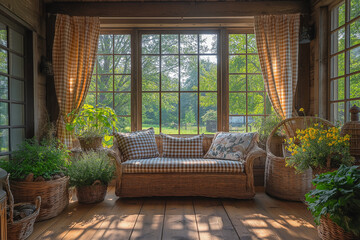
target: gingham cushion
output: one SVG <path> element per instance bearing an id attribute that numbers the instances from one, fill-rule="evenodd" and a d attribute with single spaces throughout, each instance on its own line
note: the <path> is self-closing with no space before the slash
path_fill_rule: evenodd
<path id="1" fill-rule="evenodd" d="M 164 157 L 175 158 L 202 158 L 204 154 L 203 153 L 203 142 L 204 134 L 199 135 L 197 136 L 186 138 L 180 137 L 182 138 L 174 137 L 161 133 L 160 135 L 162 139 L 163 145 L 163 152 L 162 156 Z"/>
<path id="2" fill-rule="evenodd" d="M 159 154 L 156 143 L 154 129 L 150 127 L 149 129 L 128 133 L 115 133 L 115 137 L 118 143 L 119 148 L 125 161 L 131 159 L 139 159 L 157 157 L 159 156 Z"/>
<path id="3" fill-rule="evenodd" d="M 244 161 L 237 161 L 214 159 L 192 158 L 167 158 L 159 157 L 157 158 L 144 159 L 134 160 L 130 160 L 122 163 L 122 167 L 123 173 L 225 173 L 239 173 L 244 172 Z"/>

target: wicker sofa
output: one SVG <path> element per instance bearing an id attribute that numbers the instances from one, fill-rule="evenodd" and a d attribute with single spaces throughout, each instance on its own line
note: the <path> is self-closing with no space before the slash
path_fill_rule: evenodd
<path id="1" fill-rule="evenodd" d="M 175 159 L 162 159 L 154 163 L 155 160 L 145 160 L 141 159 L 124 162 L 115 140 L 113 149 L 116 154 L 116 166 L 117 170 L 116 187 L 116 195 L 120 197 L 140 197 L 163 196 L 197 196 L 245 199 L 249 199 L 253 198 L 255 194 L 253 174 L 253 165 L 254 159 L 262 156 L 266 156 L 266 152 L 257 146 L 257 142 L 253 145 L 246 156 L 246 161 L 241 165 L 236 161 L 217 160 L 211 159 L 199 159 L 186 161 L 182 159 L 181 163 L 186 169 L 173 168 L 173 166 L 180 163 L 174 163 Z M 213 138 L 205 136 L 203 142 L 203 151 L 205 155 L 211 145 Z M 156 142 L 161 157 L 162 151 L 162 138 L 156 135 Z M 160 163 L 161 166 L 153 166 Z M 161 167 L 161 172 L 157 171 Z M 195 164 L 197 167 L 191 166 Z M 201 167 L 197 166 L 205 166 L 205 168 Z"/>

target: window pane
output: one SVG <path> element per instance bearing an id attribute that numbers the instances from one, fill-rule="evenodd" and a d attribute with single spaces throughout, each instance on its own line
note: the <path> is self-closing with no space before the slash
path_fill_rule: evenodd
<path id="1" fill-rule="evenodd" d="M 339 79 L 331 81 L 331 89 L 330 98 L 332 101 L 336 100 L 340 100 L 344 99 L 345 96 L 344 91 L 345 93 L 345 88 L 344 79 L 342 78 L 340 79 Z"/>
<path id="2" fill-rule="evenodd" d="M 114 96 L 114 109 L 117 115 L 131 115 L 131 94 L 129 93 L 115 93 Z"/>
<path id="3" fill-rule="evenodd" d="M 350 108 L 355 105 L 359 107 L 360 105 L 360 100 L 353 100 L 355 101 L 351 101 L 349 105 L 350 105 L 349 109 Z M 348 121 L 350 121 L 350 119 L 348 116 Z"/>
<path id="4" fill-rule="evenodd" d="M 131 56 L 127 55 L 115 55 L 114 58 L 114 67 L 115 65 L 114 73 L 117 74 L 131 74 Z"/>
<path id="5" fill-rule="evenodd" d="M 10 61 L 11 65 L 10 74 L 11 74 L 17 77 L 22 78 L 24 77 L 24 60 L 23 58 L 16 55 L 12 53 L 10 53 Z"/>
<path id="6" fill-rule="evenodd" d="M 7 100 L 8 98 L 8 77 L 7 77 L 0 75 L 0 99 L 4 99 Z"/>
<path id="7" fill-rule="evenodd" d="M 98 75 L 98 91 L 112 91 L 113 89 L 113 75 Z"/>
<path id="8" fill-rule="evenodd" d="M 180 60 L 181 72 L 180 78 L 181 84 L 181 90 L 186 91 L 196 91 L 198 88 L 198 57 L 196 56 L 181 56 Z"/>
<path id="9" fill-rule="evenodd" d="M 21 144 L 25 139 L 25 129 L 23 128 L 15 128 L 10 130 L 11 134 L 11 150 L 13 151 L 18 149 L 19 144 Z"/>
<path id="10" fill-rule="evenodd" d="M 113 56 L 103 55 L 98 55 L 97 58 L 97 74 L 113 74 Z"/>
<path id="11" fill-rule="evenodd" d="M 98 105 L 98 106 L 103 107 L 108 107 L 113 108 L 113 93 L 98 93 L 97 97 Z"/>
<path id="12" fill-rule="evenodd" d="M 337 55 L 331 58 L 331 77 L 336 77 L 341 76 L 345 74 L 344 57 L 344 53 Z"/>
<path id="13" fill-rule="evenodd" d="M 142 59 L 142 90 L 145 91 L 154 91 L 159 90 L 160 67 L 160 60 L 159 56 L 143 56 Z"/>
<path id="14" fill-rule="evenodd" d="M 0 24 L 0 44 L 7 47 L 7 30 L 5 25 L 1 23 Z"/>
<path id="15" fill-rule="evenodd" d="M 248 81 L 248 90 L 251 91 L 264 91 L 264 84 L 263 80 L 262 75 L 258 74 L 260 75 L 247 75 Z"/>
<path id="16" fill-rule="evenodd" d="M 142 54 L 159 54 L 160 44 L 160 35 L 149 35 L 145 34 L 147 35 L 142 35 Z"/>
<path id="17" fill-rule="evenodd" d="M 129 35 L 115 35 L 114 38 L 114 54 L 131 54 L 131 36 Z"/>
<path id="18" fill-rule="evenodd" d="M 0 125 L 9 125 L 9 121 L 7 120 L 9 120 L 8 107 L 8 103 L 2 102 L 0 102 Z"/>
<path id="19" fill-rule="evenodd" d="M 216 91 L 217 89 L 217 56 L 215 55 L 213 56 L 200 56 L 200 91 Z"/>
<path id="20" fill-rule="evenodd" d="M 162 74 L 161 76 L 162 80 L 162 85 L 161 87 L 163 91 L 177 91 L 179 88 L 179 57 L 177 56 L 162 56 L 162 60 L 161 58 L 162 63 L 161 68 Z"/>
<path id="21" fill-rule="evenodd" d="M 244 116 L 230 116 L 229 119 L 229 131 L 232 132 L 246 132 L 246 117 Z"/>
<path id="22" fill-rule="evenodd" d="M 332 30 L 341 26 L 345 24 L 345 3 L 344 3 L 333 9 L 332 14 L 332 26 L 331 28 Z"/>
<path id="23" fill-rule="evenodd" d="M 131 118 L 129 117 L 118 117 L 118 121 L 117 126 L 119 132 L 131 132 Z"/>
<path id="24" fill-rule="evenodd" d="M 115 75 L 114 78 L 115 91 L 131 91 L 131 75 Z"/>
<path id="25" fill-rule="evenodd" d="M 180 37 L 180 53 L 183 54 L 194 54 L 198 53 L 198 35 L 196 34 L 181 34 Z"/>
<path id="26" fill-rule="evenodd" d="M 11 104 L 11 125 L 23 125 L 25 124 L 25 120 L 24 105 L 20 104 Z"/>
<path id="27" fill-rule="evenodd" d="M 0 152 L 9 152 L 9 129 L 0 129 Z"/>
<path id="28" fill-rule="evenodd" d="M 229 56 L 229 73 L 246 73 L 246 55 L 231 55 L 233 56 Z"/>
<path id="29" fill-rule="evenodd" d="M 268 95 L 266 93 L 266 114 L 269 114 L 274 113 L 274 110 L 271 103 Z"/>
<path id="30" fill-rule="evenodd" d="M 11 49 L 21 54 L 23 54 L 24 43 L 23 42 L 23 35 L 22 35 L 15 31 L 11 29 L 9 29 L 9 33 L 10 33 L 9 37 L 10 49 Z"/>
<path id="31" fill-rule="evenodd" d="M 342 102 L 338 103 L 332 103 L 330 106 L 331 115 L 333 119 L 331 120 L 335 123 L 338 123 L 343 124 L 344 122 L 344 103 Z"/>
<path id="32" fill-rule="evenodd" d="M 260 92 L 261 93 L 255 93 L 249 92 L 247 98 L 248 96 L 248 102 L 247 100 L 248 108 L 248 114 L 260 114 L 260 115 L 264 114 L 264 93 Z"/>
<path id="33" fill-rule="evenodd" d="M 260 63 L 258 55 L 248 55 L 247 70 L 248 73 L 261 73 L 261 70 Z"/>
<path id="34" fill-rule="evenodd" d="M 336 53 L 345 49 L 345 28 L 342 28 L 337 31 L 333 33 L 332 32 L 331 39 L 332 43 L 331 54 Z"/>
<path id="35" fill-rule="evenodd" d="M 24 82 L 19 80 L 13 79 L 11 79 L 11 95 L 11 100 L 20 101 L 24 101 Z"/>
<path id="36" fill-rule="evenodd" d="M 229 109 L 230 115 L 246 115 L 246 94 L 244 93 L 230 93 L 229 96 Z"/>
<path id="37" fill-rule="evenodd" d="M 162 121 L 161 125 L 162 129 L 162 132 L 168 134 L 178 134 L 179 117 L 178 113 L 179 109 L 178 103 L 179 105 L 179 97 L 178 93 L 162 93 L 161 98 L 161 113 Z"/>
<path id="38" fill-rule="evenodd" d="M 360 96 L 360 74 L 350 75 L 350 98 L 359 98 Z"/>
<path id="39" fill-rule="evenodd" d="M 99 35 L 98 44 L 98 54 L 112 54 L 113 52 L 113 35 Z"/>
<path id="40" fill-rule="evenodd" d="M 241 53 L 246 53 L 246 34 L 229 34 L 229 52 L 230 54 Z"/>
<path id="41" fill-rule="evenodd" d="M 247 34 L 247 43 L 248 47 L 247 52 L 250 53 L 257 53 L 257 48 L 255 34 Z"/>
<path id="42" fill-rule="evenodd" d="M 351 0 L 350 3 L 350 19 L 352 19 L 360 15 L 360 0 Z"/>
<path id="43" fill-rule="evenodd" d="M 0 49 L 0 72 L 4 73 L 8 73 L 8 54 L 6 50 Z"/>
<path id="44" fill-rule="evenodd" d="M 162 34 L 161 37 L 161 53 L 164 54 L 178 54 L 179 50 L 179 35 L 177 34 Z"/>
<path id="45" fill-rule="evenodd" d="M 353 46 L 357 44 L 360 44 L 360 19 L 359 19 L 351 24 L 350 25 L 350 46 Z"/>
<path id="46" fill-rule="evenodd" d="M 201 93 L 200 98 L 200 133 L 211 134 L 211 133 L 215 133 L 217 130 L 217 93 Z"/>
<path id="47" fill-rule="evenodd" d="M 255 126 L 256 124 L 254 123 L 260 123 L 264 121 L 265 117 L 261 116 L 248 116 L 248 132 L 258 132 L 259 129 Z"/>
<path id="48" fill-rule="evenodd" d="M 180 100 L 180 133 L 183 134 L 198 134 L 198 128 L 197 130 L 198 120 L 198 97 L 197 93 L 181 93 Z"/>
<path id="49" fill-rule="evenodd" d="M 358 48 L 351 49 L 350 52 L 350 73 L 357 72 L 355 71 L 360 71 L 360 64 L 359 66 L 360 60 L 360 47 L 356 47 Z"/>
<path id="50" fill-rule="evenodd" d="M 212 54 L 216 54 L 217 52 L 217 34 L 201 34 L 199 35 L 200 47 L 200 54 L 207 53 Z"/>
<path id="51" fill-rule="evenodd" d="M 246 75 L 229 75 L 229 91 L 246 91 Z"/>
<path id="52" fill-rule="evenodd" d="M 95 71 L 94 69 L 94 73 L 92 75 L 90 84 L 89 89 L 89 91 L 96 91 L 96 76 L 97 76 Z"/>
<path id="53" fill-rule="evenodd" d="M 142 128 L 145 129 L 152 127 L 154 128 L 156 134 L 159 134 L 159 94 L 157 93 L 142 93 Z"/>
<path id="54" fill-rule="evenodd" d="M 84 104 L 88 104 L 94 106 L 96 106 L 96 100 L 95 95 L 97 94 L 93 93 L 88 93 L 85 99 Z"/>

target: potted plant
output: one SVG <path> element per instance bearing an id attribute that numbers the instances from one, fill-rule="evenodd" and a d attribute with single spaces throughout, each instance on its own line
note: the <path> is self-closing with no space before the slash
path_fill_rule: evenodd
<path id="1" fill-rule="evenodd" d="M 259 134 L 259 145 L 263 148 L 265 149 L 266 142 L 268 137 L 272 131 L 277 125 L 277 124 L 281 122 L 281 118 L 273 112 L 273 113 L 268 116 L 265 118 L 256 118 L 254 122 L 251 124 L 256 130 Z M 272 144 L 273 142 L 272 151 L 272 152 L 276 154 L 276 155 L 281 154 L 284 137 L 281 136 L 280 132 L 278 132 L 274 134 Z"/>
<path id="2" fill-rule="evenodd" d="M 314 218 L 316 224 L 319 225 L 318 230 L 319 236 L 323 239 L 360 239 L 360 170 L 357 165 L 349 167 L 342 164 L 337 171 L 319 174 L 313 181 L 313 183 L 317 188 L 306 194 L 306 203 Z"/>
<path id="3" fill-rule="evenodd" d="M 117 131 L 117 116 L 112 108 L 106 107 L 95 107 L 91 105 L 85 104 L 79 113 L 75 111 L 68 114 L 68 118 L 73 118 L 74 120 L 66 125 L 66 129 L 75 133 L 76 136 L 79 140 L 82 149 L 87 150 L 101 148 L 102 146 L 102 141 L 105 136 L 106 143 L 111 139 L 110 135 L 112 134 L 114 129 Z"/>
<path id="4" fill-rule="evenodd" d="M 91 150 L 73 158 L 72 165 L 68 168 L 68 173 L 70 177 L 70 185 L 76 187 L 77 197 L 79 203 L 95 203 L 103 201 L 105 197 L 108 183 L 113 178 L 115 167 L 105 152 L 95 152 Z"/>
<path id="5" fill-rule="evenodd" d="M 65 176 L 66 170 L 69 165 L 68 156 L 69 151 L 54 139 L 50 140 L 44 140 L 40 142 L 35 139 L 27 139 L 19 146 L 18 150 L 14 151 L 10 160 L 4 160 L 0 161 L 0 167 L 6 170 L 10 175 L 10 184 L 14 197 L 15 203 L 22 202 L 31 202 L 39 195 L 42 200 L 41 209 L 37 221 L 48 219 L 56 216 L 63 211 L 68 204 L 69 200 L 68 195 L 68 184 L 69 178 Z"/>
<path id="6" fill-rule="evenodd" d="M 286 148 L 291 154 L 291 156 L 286 158 L 286 162 L 287 166 L 294 167 L 298 172 L 302 172 L 310 168 L 313 170 L 313 173 L 319 173 L 329 171 L 337 168 L 342 164 L 349 165 L 353 162 L 353 158 L 350 154 L 349 147 L 349 142 L 350 138 L 349 135 L 341 136 L 340 131 L 337 127 L 326 128 L 321 124 L 316 123 L 314 125 L 303 130 L 296 130 L 297 135 L 294 137 L 286 140 L 287 145 Z"/>

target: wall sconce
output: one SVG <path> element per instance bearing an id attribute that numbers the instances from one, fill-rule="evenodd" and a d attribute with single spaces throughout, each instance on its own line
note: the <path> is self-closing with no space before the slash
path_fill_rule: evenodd
<path id="1" fill-rule="evenodd" d="M 54 75 L 53 71 L 53 67 L 51 62 L 47 60 L 45 56 L 42 56 L 41 59 L 40 68 L 40 72 L 46 75 L 47 76 L 52 76 Z"/>
<path id="2" fill-rule="evenodd" d="M 300 32 L 299 43 L 302 44 L 310 43 L 314 38 L 315 36 L 314 29 L 314 25 L 310 25 L 312 26 L 303 26 Z"/>

